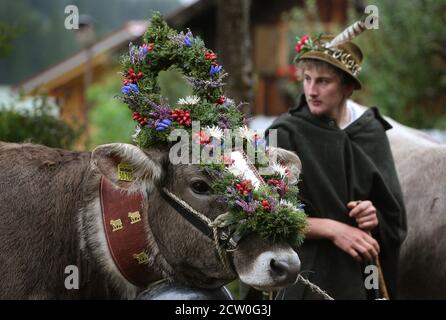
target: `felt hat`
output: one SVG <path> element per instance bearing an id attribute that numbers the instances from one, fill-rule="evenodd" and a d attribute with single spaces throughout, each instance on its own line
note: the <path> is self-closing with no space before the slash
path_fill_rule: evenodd
<path id="1" fill-rule="evenodd" d="M 350 41 L 352 39 L 361 33 L 366 29 L 364 22 L 359 21 L 346 29 L 337 36 L 325 35 L 313 37 L 305 36 L 299 38 L 295 48 L 297 53 L 294 61 L 299 61 L 305 59 L 314 59 L 323 61 L 341 70 L 349 75 L 354 81 L 356 90 L 363 88 L 358 76 L 361 69 L 361 64 L 363 57 L 361 50 L 357 45 Z"/>

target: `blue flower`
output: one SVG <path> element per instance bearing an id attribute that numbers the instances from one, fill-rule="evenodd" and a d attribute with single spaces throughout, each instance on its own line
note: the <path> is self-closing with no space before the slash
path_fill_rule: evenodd
<path id="1" fill-rule="evenodd" d="M 149 51 L 147 47 L 140 47 L 139 50 L 139 54 L 142 56 L 146 55 Z"/>
<path id="2" fill-rule="evenodd" d="M 184 43 L 186 47 L 192 47 L 193 40 L 192 39 L 190 36 L 186 36 L 184 39 Z"/>
<path id="3" fill-rule="evenodd" d="M 131 83 L 126 85 L 121 88 L 121 92 L 126 95 L 127 95 L 133 92 L 137 94 L 139 93 L 139 89 L 137 85 Z"/>
<path id="4" fill-rule="evenodd" d="M 172 121 L 173 120 L 167 119 L 163 119 L 163 120 L 158 122 L 156 126 L 155 130 L 159 132 L 162 131 L 164 131 L 171 125 Z"/>
<path id="5" fill-rule="evenodd" d="M 220 72 L 222 68 L 222 66 L 220 65 L 212 65 L 210 69 L 209 73 L 211 76 L 215 74 Z"/>

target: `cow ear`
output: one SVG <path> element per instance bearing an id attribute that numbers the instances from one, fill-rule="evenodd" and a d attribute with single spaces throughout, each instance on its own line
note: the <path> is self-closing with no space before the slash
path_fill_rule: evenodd
<path id="1" fill-rule="evenodd" d="M 274 159 L 277 159 L 277 162 L 289 169 L 289 184 L 297 184 L 302 168 L 302 164 L 300 158 L 293 152 L 280 148 L 270 146 L 267 148 L 267 152 L 268 156 Z"/>
<path id="2" fill-rule="evenodd" d="M 92 165 L 98 169 L 100 173 L 109 179 L 112 183 L 121 188 L 131 191 L 142 188 L 144 184 L 150 183 L 154 184 L 161 180 L 163 169 L 163 152 L 158 150 L 160 152 L 150 152 L 146 153 L 139 148 L 130 144 L 116 143 L 97 146 L 92 152 Z"/>

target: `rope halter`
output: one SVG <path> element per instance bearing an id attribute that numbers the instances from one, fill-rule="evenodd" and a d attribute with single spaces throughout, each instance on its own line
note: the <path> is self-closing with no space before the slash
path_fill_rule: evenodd
<path id="1" fill-rule="evenodd" d="M 186 202 L 175 195 L 165 188 L 161 188 L 160 192 L 165 201 L 180 214 L 185 219 L 213 241 L 219 257 L 225 269 L 230 272 L 235 272 L 235 271 L 232 261 L 228 258 L 228 254 L 233 252 L 236 248 L 240 239 L 236 234 L 230 234 L 221 229 L 227 228 L 226 218 L 229 213 L 225 213 L 218 216 L 212 221 L 206 216 L 192 207 Z"/>

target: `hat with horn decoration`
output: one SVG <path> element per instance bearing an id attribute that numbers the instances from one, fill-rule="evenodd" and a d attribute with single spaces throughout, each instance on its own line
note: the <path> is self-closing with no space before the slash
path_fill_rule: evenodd
<path id="1" fill-rule="evenodd" d="M 323 61 L 345 72 L 352 77 L 355 83 L 355 89 L 357 90 L 362 88 L 362 84 L 358 78 L 358 75 L 361 69 L 360 63 L 361 64 L 363 56 L 361 50 L 358 46 L 350 41 L 367 29 L 364 21 L 361 20 L 356 22 L 347 28 L 337 36 L 321 35 L 314 37 L 310 37 L 306 35 L 301 38 L 298 38 L 298 42 L 295 47 L 297 54 L 294 60 L 295 62 L 304 59 L 314 59 Z"/>

